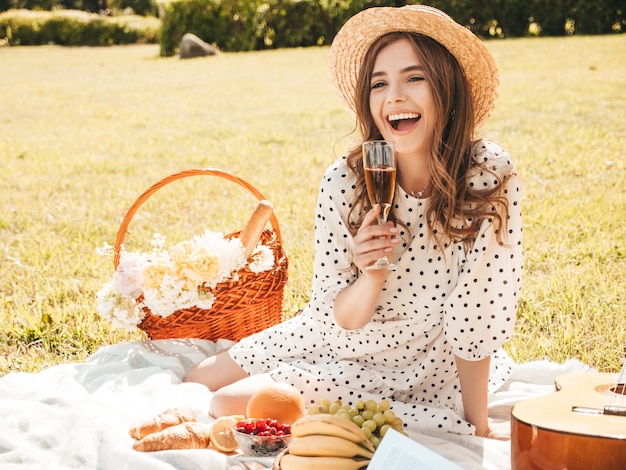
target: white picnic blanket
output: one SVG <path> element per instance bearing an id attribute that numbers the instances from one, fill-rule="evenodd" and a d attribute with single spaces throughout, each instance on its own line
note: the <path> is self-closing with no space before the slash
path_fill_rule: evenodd
<path id="1" fill-rule="evenodd" d="M 228 456 L 210 449 L 143 453 L 132 450 L 133 439 L 127 433 L 132 426 L 155 416 L 166 409 L 181 406 L 191 407 L 201 422 L 211 422 L 208 412 L 211 394 L 203 385 L 182 382 L 182 377 L 192 365 L 208 355 L 228 346 L 229 341 L 181 340 L 174 339 L 124 343 L 103 347 L 84 362 L 57 365 L 36 373 L 10 373 L 0 378 L 0 469 L 37 469 L 162 470 L 228 469 L 246 460 L 238 456 Z M 450 435 L 411 434 L 410 437 L 466 469 L 509 469 L 510 444 L 481 438 Z M 573 359 L 563 364 L 541 361 L 524 364 L 517 367 L 511 380 L 490 400 L 490 414 L 493 418 L 508 420 L 511 405 L 521 399 L 552 392 L 554 375 L 590 369 Z M 257 462 L 270 469 L 272 459 L 262 459 Z"/>

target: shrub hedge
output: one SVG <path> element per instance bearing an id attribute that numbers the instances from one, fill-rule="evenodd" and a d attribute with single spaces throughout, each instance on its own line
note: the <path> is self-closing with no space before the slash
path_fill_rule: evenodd
<path id="1" fill-rule="evenodd" d="M 106 16 L 75 10 L 39 11 L 20 10 L 10 10 L 0 14 L 0 38 L 7 38 L 9 45 L 36 45 L 55 44 L 67 46 L 104 46 L 139 43 L 157 43 L 161 25 L 161 21 L 154 17 L 144 17 L 133 15 L 114 17 Z"/>
<path id="2" fill-rule="evenodd" d="M 180 39 L 185 32 L 191 32 L 223 51 L 241 51 L 274 48 L 303 47 L 330 44 L 335 34 L 344 22 L 356 12 L 371 6 L 403 6 L 407 1 L 377 0 L 174 0 L 166 5 L 163 18 L 163 26 L 160 42 L 162 56 L 169 56 L 176 53 Z"/>

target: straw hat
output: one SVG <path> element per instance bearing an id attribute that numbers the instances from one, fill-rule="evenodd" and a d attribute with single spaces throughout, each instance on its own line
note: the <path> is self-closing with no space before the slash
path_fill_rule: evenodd
<path id="1" fill-rule="evenodd" d="M 487 121 L 494 109 L 498 93 L 499 78 L 495 61 L 486 46 L 476 35 L 444 13 L 432 7 L 420 5 L 411 5 L 400 8 L 390 7 L 370 8 L 362 11 L 348 20 L 334 38 L 330 51 L 330 67 L 333 84 L 340 97 L 350 112 L 355 115 L 355 95 L 357 80 L 365 54 L 374 41 L 385 34 L 396 31 L 404 31 L 417 33 L 430 37 L 444 46 L 457 60 L 461 66 L 470 86 L 474 106 L 475 128 L 479 128 Z"/>

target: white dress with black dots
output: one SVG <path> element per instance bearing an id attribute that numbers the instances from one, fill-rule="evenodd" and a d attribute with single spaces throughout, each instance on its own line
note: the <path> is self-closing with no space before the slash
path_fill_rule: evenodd
<path id="1" fill-rule="evenodd" d="M 315 402 L 322 398 L 353 404 L 357 399 L 393 399 L 392 410 L 402 418 L 407 428 L 414 431 L 442 430 L 468 434 L 475 430 L 464 418 L 454 354 L 473 361 L 492 355 L 489 391 L 493 392 L 505 382 L 510 373 L 512 362 L 500 348 L 511 336 L 514 329 L 522 278 L 521 212 L 518 180 L 508 154 L 493 142 L 481 141 L 474 147 L 474 160 L 486 163 L 490 173 L 473 169 L 467 184 L 484 188 L 500 184 L 491 172 L 505 178 L 503 193 L 508 200 L 509 216 L 504 247 L 498 243 L 493 225 L 485 219 L 472 249 L 467 252 L 461 243 L 452 243 L 439 250 L 428 234 L 423 215 L 428 199 L 413 199 L 398 186 L 394 210 L 410 229 L 412 237 L 408 242 L 405 230 L 398 235 L 405 240 L 404 246 L 398 247 L 394 261 L 400 268 L 389 274 L 380 297 L 377 311 L 368 325 L 356 330 L 345 330 L 333 320 L 333 303 L 337 294 L 358 277 L 358 269 L 352 263 L 352 238 L 346 226 L 355 177 L 348 171 L 345 158 L 341 158 L 327 169 L 320 186 L 315 227 L 316 245 L 312 298 L 300 315 L 242 340 L 230 349 L 230 356 L 250 374 L 269 372 L 276 380 L 290 383 L 301 390 L 307 402 Z"/>

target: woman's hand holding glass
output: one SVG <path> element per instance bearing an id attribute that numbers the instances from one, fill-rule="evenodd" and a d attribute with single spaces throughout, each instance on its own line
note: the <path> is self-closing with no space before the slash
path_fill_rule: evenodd
<path id="1" fill-rule="evenodd" d="M 380 215 L 381 207 L 376 204 L 365 216 L 361 226 L 354 239 L 354 253 L 353 262 L 361 271 L 365 271 L 379 259 L 392 254 L 394 246 L 400 241 L 396 236 L 398 232 L 392 221 L 382 225 L 378 223 Z M 388 270 L 378 270 L 370 271 L 371 273 L 380 272 L 386 276 Z"/>

